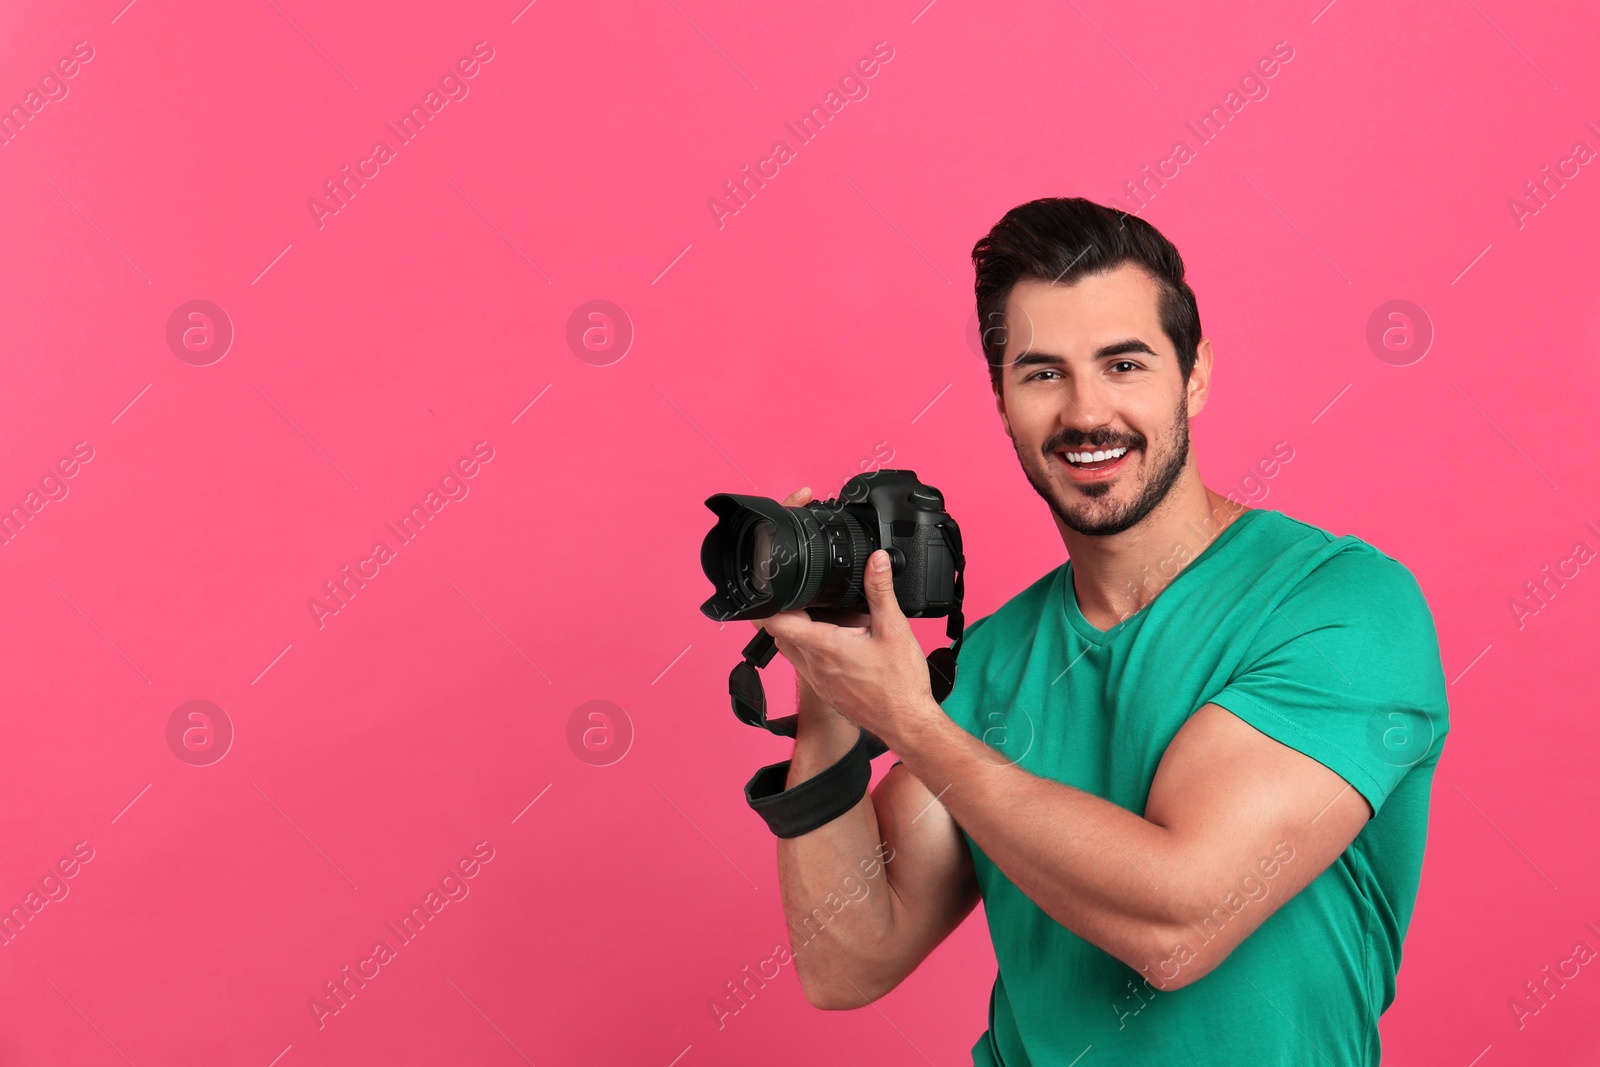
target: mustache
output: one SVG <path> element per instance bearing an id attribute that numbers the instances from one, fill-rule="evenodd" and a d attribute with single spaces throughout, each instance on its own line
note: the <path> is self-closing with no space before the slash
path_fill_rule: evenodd
<path id="1" fill-rule="evenodd" d="M 1053 436 L 1042 445 L 1042 452 L 1047 456 L 1063 451 L 1106 450 L 1126 446 L 1130 451 L 1144 449 L 1146 442 L 1144 437 L 1136 435 L 1131 438 L 1119 438 L 1109 433 L 1093 433 L 1086 435 L 1073 432 L 1062 432 Z"/>

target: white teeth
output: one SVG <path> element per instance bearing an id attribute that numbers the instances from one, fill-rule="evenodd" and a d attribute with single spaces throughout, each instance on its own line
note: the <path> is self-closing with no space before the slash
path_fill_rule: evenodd
<path id="1" fill-rule="evenodd" d="M 1070 452 L 1064 453 L 1069 462 L 1078 463 L 1100 462 L 1109 459 L 1119 458 L 1127 452 L 1127 447 L 1120 447 L 1109 451 L 1081 452 Z"/>

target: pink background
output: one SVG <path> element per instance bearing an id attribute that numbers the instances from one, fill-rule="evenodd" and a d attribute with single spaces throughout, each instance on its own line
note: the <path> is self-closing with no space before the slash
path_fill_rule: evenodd
<path id="1" fill-rule="evenodd" d="M 0 393 L 0 506 L 21 505 L 80 440 L 94 454 L 0 551 L 5 757 L 0 783 L 0 906 L 16 907 L 80 840 L 94 855 L 0 952 L 0 1062 L 11 1064 L 676 1063 L 969 1063 L 995 968 L 979 913 L 891 996 L 852 1014 L 808 1007 L 790 965 L 719 1028 L 712 1001 L 785 939 L 771 835 L 741 799 L 743 781 L 789 746 L 735 722 L 724 677 L 750 629 L 703 619 L 698 551 L 710 492 L 829 491 L 884 451 L 944 491 L 967 536 L 969 618 L 987 613 L 1062 559 L 1060 540 L 1001 433 L 971 334 L 970 246 L 1012 205 L 1047 194 L 1117 199 L 1281 40 L 1294 55 L 1143 211 L 1184 252 L 1217 359 L 1212 400 L 1193 430 L 1207 484 L 1378 546 L 1414 571 L 1435 611 L 1453 706 L 1420 898 L 1384 1040 L 1391 1064 L 1600 1064 L 1600 967 L 1587 966 L 1520 1029 L 1508 1002 L 1582 941 L 1600 950 L 1594 671 L 1600 569 L 1591 563 L 1519 619 L 1512 601 L 1600 534 L 1593 413 L 1600 398 L 1599 176 L 1590 162 L 1521 223 L 1507 201 L 1600 134 L 1594 9 L 1477 0 L 1400 9 L 1366 0 L 1200 9 L 1087 1 L 995 11 L 957 1 L 781 10 L 697 0 L 365 5 L 97 0 L 0 14 L 0 104 L 18 103 L 78 40 L 94 55 L 0 150 L 5 355 Z M 494 453 L 453 501 L 321 628 L 307 605 L 482 440 Z M 320 1030 L 310 1003 L 481 840 L 494 858 Z M 480 41 L 494 57 L 321 228 L 308 205 Z M 221 306 L 236 334 L 221 361 L 193 366 L 167 346 L 168 317 L 193 298 Z M 196 767 L 168 747 L 167 722 L 190 699 L 218 704 L 236 733 L 222 760 Z M 1436 334 L 1423 359 L 1380 358 L 1365 340 L 1369 315 L 1395 298 L 1419 304 Z M 810 144 L 786 129 L 882 40 L 894 54 Z M 576 708 L 611 701 L 632 745 L 607 767 L 585 762 L 567 738 Z M 568 317 L 596 298 L 620 306 L 635 332 L 626 354 L 569 347 Z M 782 138 L 796 154 L 721 227 L 707 202 Z M 1251 476 L 1280 440 L 1294 453 L 1268 480 Z M 784 711 L 790 676 L 779 663 L 768 683 Z"/>

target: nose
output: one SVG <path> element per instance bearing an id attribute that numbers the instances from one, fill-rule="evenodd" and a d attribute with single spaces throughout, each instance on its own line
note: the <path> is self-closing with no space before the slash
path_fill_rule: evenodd
<path id="1" fill-rule="evenodd" d="M 1112 421 L 1113 407 L 1109 388 L 1096 375 L 1081 376 L 1058 383 L 1062 393 L 1061 415 L 1060 419 L 1062 426 L 1087 435 L 1098 427 L 1109 425 Z"/>

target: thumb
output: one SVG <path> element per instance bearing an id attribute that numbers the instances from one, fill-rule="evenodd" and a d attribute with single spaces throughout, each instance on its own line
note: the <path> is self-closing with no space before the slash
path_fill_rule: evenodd
<path id="1" fill-rule="evenodd" d="M 893 582 L 893 574 L 888 553 L 881 549 L 873 552 L 868 558 L 864 576 L 865 593 L 870 609 L 871 627 L 874 632 L 886 632 L 904 627 L 908 624 L 896 598 Z"/>

